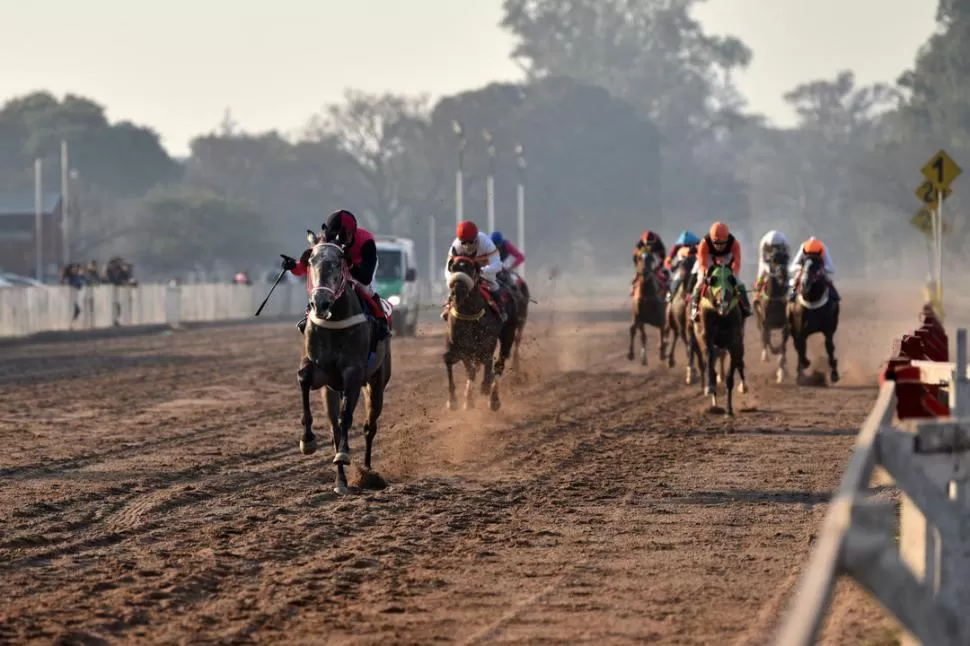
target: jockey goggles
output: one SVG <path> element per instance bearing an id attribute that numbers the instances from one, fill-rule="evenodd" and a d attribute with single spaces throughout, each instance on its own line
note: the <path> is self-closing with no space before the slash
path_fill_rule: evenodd
<path id="1" fill-rule="evenodd" d="M 473 251 L 478 240 L 474 238 L 470 240 L 460 240 L 460 245 L 463 251 L 469 252 Z"/>

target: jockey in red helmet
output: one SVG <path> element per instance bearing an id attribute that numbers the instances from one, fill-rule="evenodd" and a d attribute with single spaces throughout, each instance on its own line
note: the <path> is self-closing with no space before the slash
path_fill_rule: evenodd
<path id="1" fill-rule="evenodd" d="M 378 321 L 377 341 L 387 338 L 390 328 L 386 313 L 381 305 L 380 296 L 373 290 L 373 282 L 377 267 L 377 250 L 374 236 L 367 230 L 358 226 L 356 218 L 351 212 L 341 209 L 331 214 L 324 225 L 324 240 L 342 247 L 354 289 L 358 296 Z M 284 259 L 282 266 L 297 276 L 307 275 L 307 263 L 312 250 L 308 249 L 303 253 L 298 261 L 288 258 Z M 306 329 L 306 314 L 298 324 L 298 329 L 302 332 Z"/>
<path id="2" fill-rule="evenodd" d="M 651 230 L 647 230 L 642 233 L 632 253 L 632 258 L 634 266 L 636 267 L 638 257 L 646 251 L 654 255 L 656 259 L 655 265 L 657 272 L 663 279 L 663 284 L 666 284 L 669 277 L 669 271 L 665 266 L 666 248 L 660 236 Z M 637 280 L 636 275 L 630 284 L 635 284 Z M 631 296 L 633 289 L 631 286 Z"/>
<path id="3" fill-rule="evenodd" d="M 503 323 L 507 320 L 508 315 L 503 306 L 497 275 L 503 268 L 499 251 L 488 234 L 480 231 L 475 223 L 471 221 L 462 221 L 456 227 L 456 237 L 449 249 L 446 266 L 446 271 L 451 272 L 451 259 L 457 256 L 474 258 L 481 268 L 481 275 L 489 290 L 491 298 L 491 304 L 499 315 Z M 442 314 L 442 318 L 447 318 L 447 307 Z"/>

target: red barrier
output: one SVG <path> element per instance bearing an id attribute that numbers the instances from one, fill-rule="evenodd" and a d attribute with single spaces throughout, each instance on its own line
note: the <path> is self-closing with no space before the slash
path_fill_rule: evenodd
<path id="1" fill-rule="evenodd" d="M 920 327 L 893 343 L 892 355 L 883 368 L 880 374 L 880 385 L 887 380 L 896 381 L 897 413 L 898 419 L 943 417 L 950 414 L 949 408 L 942 400 L 939 385 L 922 383 L 920 369 L 912 365 L 912 361 L 926 361 L 947 362 L 949 357 L 948 337 L 942 324 L 934 312 L 931 305 L 927 304 L 922 309 Z"/>

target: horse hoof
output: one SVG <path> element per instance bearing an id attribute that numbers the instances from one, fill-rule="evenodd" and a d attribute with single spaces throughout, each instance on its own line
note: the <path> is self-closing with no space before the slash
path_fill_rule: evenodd
<path id="1" fill-rule="evenodd" d="M 716 395 L 711 394 L 713 395 L 710 396 L 711 402 L 711 407 L 713 408 L 717 408 L 717 400 Z"/>
<path id="2" fill-rule="evenodd" d="M 747 385 L 743 382 L 741 382 L 738 386 L 737 390 L 739 394 L 744 394 L 748 392 L 748 390 Z"/>
<path id="3" fill-rule="evenodd" d="M 453 410 L 456 408 L 457 404 L 456 400 L 453 399 L 449 399 L 446 403 L 446 409 L 449 410 Z"/>
<path id="4" fill-rule="evenodd" d="M 307 455 L 311 455 L 315 453 L 317 449 L 316 438 L 312 438 L 308 440 L 300 440 L 300 450 L 302 454 Z"/>
<path id="5" fill-rule="evenodd" d="M 350 457 L 348 453 L 341 451 L 342 452 L 337 452 L 332 460 L 333 464 L 347 466 L 350 464 Z"/>
<path id="6" fill-rule="evenodd" d="M 474 408 L 474 404 L 472 400 L 467 400 L 464 402 L 463 409 L 466 410 L 473 410 Z"/>
<path id="7" fill-rule="evenodd" d="M 761 353 L 761 361 L 763 362 L 767 362 L 769 357 L 768 358 L 768 353 L 767 349 L 763 349 Z"/>
<path id="8" fill-rule="evenodd" d="M 733 409 L 730 409 L 725 411 L 724 416 L 727 418 L 734 418 L 735 416 Z"/>
<path id="9" fill-rule="evenodd" d="M 349 492 L 347 485 L 339 484 L 333 488 L 333 492 L 339 496 L 346 496 Z"/>
<path id="10" fill-rule="evenodd" d="M 780 369 L 776 372 L 776 383 L 780 384 L 784 382 L 786 377 L 785 371 Z"/>
<path id="11" fill-rule="evenodd" d="M 830 380 L 832 383 L 836 383 L 840 380 L 840 376 L 837 370 L 833 370 L 830 375 Z"/>
<path id="12" fill-rule="evenodd" d="M 627 357 L 629 361 L 633 361 L 635 357 L 634 352 L 632 351 L 630 351 L 627 356 Z"/>
<path id="13" fill-rule="evenodd" d="M 723 383 L 723 379 L 721 375 L 719 373 L 716 377 L 716 383 L 719 385 Z"/>
<path id="14" fill-rule="evenodd" d="M 501 403 L 500 399 L 497 395 L 493 395 L 490 399 L 490 409 L 493 411 L 498 411 L 501 407 Z"/>
<path id="15" fill-rule="evenodd" d="M 709 386 L 705 386 L 703 390 L 703 393 L 705 396 L 714 394 L 713 393 L 713 389 Z"/>

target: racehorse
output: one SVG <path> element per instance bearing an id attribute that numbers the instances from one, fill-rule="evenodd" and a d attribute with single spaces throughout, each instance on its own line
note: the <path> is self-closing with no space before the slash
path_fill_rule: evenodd
<path id="1" fill-rule="evenodd" d="M 755 296 L 753 307 L 758 327 L 761 333 L 762 349 L 761 358 L 763 362 L 767 362 L 769 353 L 779 356 L 776 378 L 777 383 L 783 382 L 786 376 L 787 358 L 787 344 L 789 336 L 789 326 L 787 308 L 788 284 L 788 254 L 779 250 L 772 255 L 769 265 L 770 269 L 762 288 Z M 771 338 L 773 330 L 781 330 L 781 340 L 778 346 L 772 344 Z"/>
<path id="2" fill-rule="evenodd" d="M 798 356 L 797 379 L 801 383 L 804 375 L 803 371 L 811 365 L 806 355 L 807 340 L 812 334 L 819 333 L 824 335 L 830 370 L 830 380 L 833 384 L 839 381 L 838 362 L 835 356 L 834 335 L 838 327 L 840 307 L 838 302 L 830 298 L 831 294 L 829 285 L 825 275 L 823 260 L 818 254 L 806 254 L 803 260 L 797 285 L 795 300 L 788 304 L 788 321 L 794 346 Z"/>
<path id="3" fill-rule="evenodd" d="M 686 377 L 686 384 L 690 385 L 694 383 L 694 372 L 695 358 L 700 367 L 700 352 L 688 314 L 688 300 L 693 288 L 693 282 L 696 276 L 692 271 L 696 261 L 696 256 L 690 255 L 683 258 L 675 270 L 679 281 L 676 291 L 671 296 L 670 302 L 666 306 L 663 332 L 665 339 L 670 335 L 670 342 L 667 353 L 667 367 L 675 367 L 674 352 L 679 338 L 683 343 L 687 360 Z"/>
<path id="4" fill-rule="evenodd" d="M 632 298 L 632 322 L 629 329 L 629 348 L 627 358 L 632 361 L 634 357 L 634 339 L 638 330 L 641 341 L 641 364 L 647 366 L 647 342 L 645 326 L 657 327 L 660 332 L 660 349 L 659 356 L 662 362 L 666 355 L 666 341 L 664 332 L 665 314 L 666 306 L 664 288 L 657 275 L 657 259 L 654 253 L 643 251 L 637 256 L 637 273 Z"/>
<path id="5" fill-rule="evenodd" d="M 332 461 L 336 468 L 335 492 L 345 494 L 348 490 L 344 467 L 350 464 L 349 433 L 361 392 L 365 394 L 367 420 L 364 426 L 366 446 L 364 468 L 370 471 L 373 442 L 377 432 L 377 423 L 382 411 L 385 388 L 391 377 L 391 347 L 389 338 L 376 342 L 377 322 L 364 314 L 364 307 L 354 290 L 341 246 L 324 242 L 310 231 L 307 238 L 313 248 L 308 261 L 312 289 L 310 310 L 304 336 L 304 350 L 298 374 L 302 397 L 304 431 L 299 445 L 303 454 L 312 455 L 317 448 L 310 405 L 310 391 L 327 387 L 323 398 L 330 423 L 335 454 Z"/>
<path id="6" fill-rule="evenodd" d="M 452 410 L 457 403 L 453 373 L 453 365 L 460 361 L 464 364 L 467 375 L 464 409 L 473 408 L 473 389 L 479 365 L 483 367 L 484 374 L 480 393 L 489 396 L 491 410 L 498 411 L 501 405 L 498 382 L 504 371 L 505 363 L 511 352 L 519 323 L 514 302 L 506 303 L 507 320 L 503 323 L 497 312 L 486 303 L 483 290 L 487 288 L 483 283 L 478 263 L 472 258 L 457 256 L 450 260 L 447 281 L 449 292 L 449 307 L 447 319 L 446 348 L 443 358 L 447 369 L 449 393 L 447 407 Z M 494 356 L 497 343 L 499 347 L 499 359 L 495 361 Z"/>
<path id="7" fill-rule="evenodd" d="M 715 265 L 709 271 L 705 280 L 705 288 L 702 292 L 698 320 L 694 323 L 695 335 L 701 347 L 701 368 L 707 375 L 704 393 L 711 395 L 712 407 L 717 407 L 716 383 L 714 364 L 718 347 L 728 352 L 729 365 L 726 377 L 726 416 L 733 416 L 733 392 L 735 371 L 740 376 L 739 393 L 746 393 L 747 389 L 744 373 L 743 318 L 739 303 L 739 293 L 735 277 L 728 266 Z"/>
<path id="8" fill-rule="evenodd" d="M 523 278 L 509 269 L 499 273 L 499 280 L 506 286 L 511 297 L 515 303 L 515 311 L 517 318 L 512 356 L 512 372 L 518 372 L 519 356 L 519 349 L 528 315 L 528 307 L 531 296 L 527 284 Z"/>

